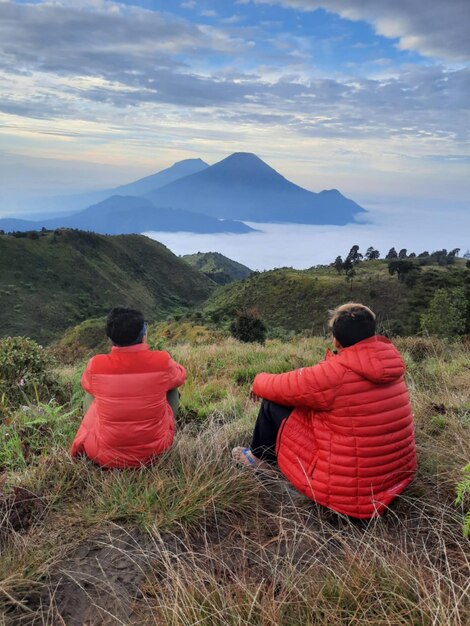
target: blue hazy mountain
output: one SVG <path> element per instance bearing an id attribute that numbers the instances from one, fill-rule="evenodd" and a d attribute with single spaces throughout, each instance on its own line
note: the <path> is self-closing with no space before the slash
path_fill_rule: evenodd
<path id="1" fill-rule="evenodd" d="M 313 224 L 332 224 L 341 225 L 354 221 L 355 216 L 365 212 L 363 208 L 334 189 L 315 193 L 307 190 L 289 181 L 253 153 L 235 153 L 211 166 L 152 191 L 146 195 L 155 205 L 196 212 L 219 218 L 259 222 L 283 222 Z"/>
<path id="2" fill-rule="evenodd" d="M 173 182 L 183 177 L 197 173 L 209 167 L 209 165 L 199 158 L 189 159 L 177 162 L 171 166 L 155 174 L 150 175 L 128 184 L 123 185 L 107 192 L 105 198 L 112 195 L 129 196 L 141 196 Z"/>
<path id="3" fill-rule="evenodd" d="M 35 200 L 31 210 L 43 212 L 35 216 L 31 214 L 24 219 L 36 220 L 55 217 L 54 213 L 68 213 L 81 210 L 96 204 L 112 196 L 140 196 L 173 182 L 182 177 L 202 171 L 209 166 L 200 158 L 181 160 L 157 173 L 145 177 L 133 182 L 114 188 L 100 190 L 84 193 L 62 196 L 55 196 Z"/>
<path id="4" fill-rule="evenodd" d="M 23 220 L 11 218 L 0 219 L 0 229 L 7 232 L 45 229 L 72 228 L 96 232 L 102 234 L 121 234 L 142 233 L 148 231 L 156 231 L 204 233 L 242 233 L 253 232 L 252 228 L 240 222 L 229 220 L 221 220 L 210 216 L 182 210 L 175 210 L 157 207 L 145 198 L 132 196 L 113 196 L 101 202 L 75 214 L 51 219 L 35 220 Z"/>

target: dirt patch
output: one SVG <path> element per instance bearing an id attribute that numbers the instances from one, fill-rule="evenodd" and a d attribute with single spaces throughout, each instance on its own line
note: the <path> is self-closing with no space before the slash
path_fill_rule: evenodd
<path id="1" fill-rule="evenodd" d="M 5 495 L 0 493 L 0 544 L 12 532 L 24 532 L 28 530 L 34 522 L 38 520 L 45 511 L 46 505 L 45 500 L 36 494 L 24 488 L 15 487 L 10 494 Z"/>
<path id="2" fill-rule="evenodd" d="M 99 535 L 81 544 L 56 568 L 51 573 L 45 584 L 35 611 L 27 615 L 12 617 L 8 623 L 12 626 L 37 626 L 45 624 L 49 626 L 113 626 L 119 624 L 128 624 L 132 619 L 135 601 L 140 595 L 140 588 L 147 568 L 145 556 L 145 534 L 137 530 L 114 529 L 107 533 Z"/>

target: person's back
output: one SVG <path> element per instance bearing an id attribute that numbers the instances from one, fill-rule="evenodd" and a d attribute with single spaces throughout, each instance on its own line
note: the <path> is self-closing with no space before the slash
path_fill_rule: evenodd
<path id="1" fill-rule="evenodd" d="M 401 493 L 412 479 L 416 468 L 416 459 L 413 422 L 408 392 L 404 379 L 405 365 L 398 351 L 387 338 L 375 335 L 375 316 L 366 306 L 350 303 L 337 308 L 330 322 L 338 353 L 328 352 L 325 360 L 317 365 L 277 375 L 263 373 L 256 376 L 252 393 L 265 399 L 256 426 L 251 449 L 235 449 L 235 456 L 242 461 L 244 456 L 254 467 L 263 461 L 273 462 L 273 453 L 282 472 L 297 489 L 320 504 L 353 517 L 366 518 L 382 513 L 394 498 Z M 276 441 L 275 449 L 263 447 L 263 436 L 266 441 Z"/>
<path id="2" fill-rule="evenodd" d="M 72 457 L 83 453 L 95 462 L 105 467 L 132 467 L 147 463 L 155 456 L 169 449 L 172 445 L 174 433 L 174 413 L 167 399 L 168 392 L 182 384 L 185 379 L 185 369 L 173 361 L 168 353 L 160 351 L 151 351 L 145 341 L 145 326 L 141 313 L 128 309 L 113 309 L 108 317 L 107 332 L 114 344 L 110 354 L 94 356 L 89 362 L 82 377 L 82 386 L 93 399 L 72 445 Z"/>
<path id="3" fill-rule="evenodd" d="M 331 354 L 321 365 L 304 369 L 304 375 L 316 390 L 311 395 L 306 391 L 304 399 L 305 407 L 299 408 L 286 423 L 278 451 L 278 463 L 283 472 L 298 489 L 321 504 L 342 513 L 359 518 L 368 518 L 383 511 L 413 478 L 416 466 L 413 422 L 407 388 L 403 378 L 404 364 L 396 348 L 385 337 L 375 336 L 342 350 L 336 355 Z M 286 380 L 280 393 L 289 393 L 290 381 Z M 323 399 L 318 398 L 319 389 L 323 389 Z"/>

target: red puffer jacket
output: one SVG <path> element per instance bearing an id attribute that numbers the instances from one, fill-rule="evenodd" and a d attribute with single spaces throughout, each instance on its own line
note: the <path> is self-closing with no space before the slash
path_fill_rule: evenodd
<path id="1" fill-rule="evenodd" d="M 413 421 L 407 388 L 403 377 L 405 366 L 400 354 L 387 338 L 374 336 L 342 350 L 336 355 L 327 352 L 326 360 L 315 366 L 276 375 L 263 373 L 256 376 L 253 387 L 254 392 L 261 397 L 283 405 L 296 407 L 284 422 L 278 434 L 277 445 L 278 464 L 282 472 L 297 489 L 320 504 L 352 517 L 369 518 L 381 513 L 396 496 L 401 493 L 412 479 L 416 468 L 416 460 Z"/>
<path id="2" fill-rule="evenodd" d="M 82 377 L 82 388 L 95 397 L 81 424 L 71 448 L 72 457 L 84 453 L 101 466 L 122 468 L 143 465 L 172 446 L 175 428 L 173 412 L 167 401 L 166 393 L 184 383 L 186 375 L 185 369 L 171 359 L 168 353 L 160 351 L 151 351 L 146 343 L 125 347 L 113 347 L 109 355 L 97 355 L 90 360 Z"/>

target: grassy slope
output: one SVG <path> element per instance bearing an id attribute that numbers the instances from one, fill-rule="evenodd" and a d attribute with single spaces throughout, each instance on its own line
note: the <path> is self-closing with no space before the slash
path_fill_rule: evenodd
<path id="1" fill-rule="evenodd" d="M 203 311 L 208 317 L 216 320 L 233 318 L 236 311 L 255 307 L 272 332 L 276 327 L 290 331 L 308 330 L 315 334 L 324 332 L 329 310 L 347 301 L 359 301 L 369 306 L 377 313 L 380 325 L 386 331 L 392 331 L 398 334 L 412 334 L 419 329 L 419 314 L 424 311 L 435 290 L 440 287 L 448 288 L 465 284 L 470 301 L 470 271 L 465 268 L 464 260 L 458 260 L 454 266 L 444 267 L 435 266 L 424 267 L 414 286 L 409 287 L 388 274 L 387 262 L 381 260 L 360 263 L 356 268 L 357 274 L 350 284 L 331 267 L 318 268 L 302 271 L 285 268 L 255 274 L 244 280 L 224 287 L 213 294 L 205 304 Z"/>
<path id="2" fill-rule="evenodd" d="M 278 372 L 309 364 L 321 358 L 327 343 L 316 338 L 283 343 L 273 340 L 263 347 L 227 340 L 204 346 L 167 345 L 174 357 L 188 368 L 189 378 L 182 390 L 181 412 L 175 446 L 151 468 L 134 471 L 103 471 L 84 461 L 72 463 L 65 452 L 80 421 L 80 394 L 74 394 L 66 407 L 43 406 L 12 413 L 9 425 L 0 428 L 0 446 L 4 497 L 0 528 L 2 555 L 0 570 L 0 600 L 7 624 L 74 624 L 78 611 L 92 623 L 101 623 L 99 616 L 117 616 L 107 623 L 222 626 L 226 624 L 272 626 L 322 625 L 465 626 L 470 618 L 468 540 L 462 537 L 462 511 L 454 506 L 455 489 L 470 450 L 469 351 L 462 345 L 409 338 L 398 342 L 408 364 L 407 378 L 415 414 L 419 462 L 418 477 L 385 516 L 368 524 L 356 524 L 314 505 L 287 487 L 281 478 L 262 480 L 234 466 L 229 457 L 232 445 L 248 444 L 257 408 L 246 400 L 252 376 L 260 370 Z M 79 372 L 75 367 L 62 371 L 63 378 L 77 382 Z"/>
<path id="3" fill-rule="evenodd" d="M 2 305 L 0 309 L 0 326 L 2 335 L 26 335 L 48 342 L 60 331 L 85 319 L 103 314 L 114 305 L 126 305 L 141 308 L 150 319 L 161 319 L 168 313 L 198 304 L 208 296 L 213 287 L 211 281 L 190 267 L 161 244 L 142 236 L 134 235 L 108 237 L 77 231 L 64 231 L 58 237 L 51 233 L 36 240 L 0 235 L 0 296 Z"/>
<path id="4" fill-rule="evenodd" d="M 182 258 L 192 266 L 201 271 L 207 276 L 213 280 L 218 284 L 223 285 L 248 277 L 253 272 L 249 268 L 237 262 L 230 259 L 219 253 L 214 252 L 203 253 L 199 252 L 191 255 L 184 255 Z"/>

